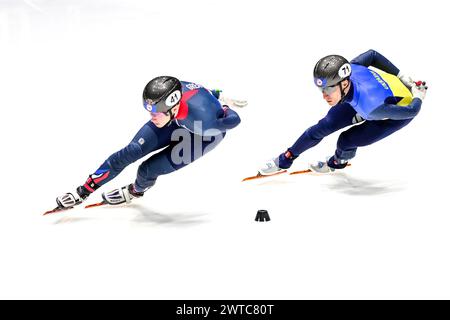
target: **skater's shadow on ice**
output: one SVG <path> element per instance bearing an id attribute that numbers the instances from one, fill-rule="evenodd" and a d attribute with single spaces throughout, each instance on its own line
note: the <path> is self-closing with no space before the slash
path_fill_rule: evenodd
<path id="1" fill-rule="evenodd" d="M 340 173 L 333 176 L 333 181 L 327 185 L 328 188 L 336 191 L 344 193 L 350 195 L 360 195 L 365 196 L 385 194 L 390 193 L 397 192 L 401 191 L 405 189 L 404 183 L 400 181 L 388 181 L 368 179 L 363 179 L 352 177 L 345 173 Z"/>
<path id="2" fill-rule="evenodd" d="M 201 213 L 164 213 L 164 214 L 156 212 L 144 206 L 137 204 L 130 204 L 126 206 L 106 206 L 98 208 L 96 214 L 92 209 L 92 216 L 86 217 L 76 217 L 70 216 L 62 217 L 52 223 L 56 225 L 83 222 L 90 222 L 105 220 L 121 220 L 125 219 L 134 223 L 141 224 L 156 224 L 172 226 L 193 226 L 208 222 L 200 217 L 207 216 Z"/>
<path id="3" fill-rule="evenodd" d="M 52 223 L 56 225 L 61 224 L 73 223 L 82 222 L 90 220 L 93 220 L 93 218 L 81 217 L 64 217 L 60 218 Z"/>
<path id="4" fill-rule="evenodd" d="M 137 205 L 133 205 L 133 209 L 139 212 L 133 221 L 133 222 L 141 224 L 148 224 L 148 223 L 165 225 L 182 226 L 192 226 L 201 224 L 207 222 L 204 220 L 199 218 L 207 214 L 180 214 L 174 213 L 166 214 L 162 214 L 149 209 L 143 206 Z"/>

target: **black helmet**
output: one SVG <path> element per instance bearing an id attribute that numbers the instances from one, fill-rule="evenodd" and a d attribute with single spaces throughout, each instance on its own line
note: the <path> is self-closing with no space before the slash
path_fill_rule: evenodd
<path id="1" fill-rule="evenodd" d="M 314 79 L 315 85 L 321 89 L 332 87 L 349 78 L 351 74 L 351 66 L 349 62 L 343 57 L 339 55 L 329 55 L 319 60 L 316 65 L 314 69 Z"/>
<path id="2" fill-rule="evenodd" d="M 153 112 L 167 112 L 175 106 L 176 106 L 181 99 L 182 91 L 181 82 L 177 79 L 173 77 L 169 76 L 160 76 L 151 80 L 145 87 L 143 91 L 143 102 L 144 106 L 148 111 Z"/>

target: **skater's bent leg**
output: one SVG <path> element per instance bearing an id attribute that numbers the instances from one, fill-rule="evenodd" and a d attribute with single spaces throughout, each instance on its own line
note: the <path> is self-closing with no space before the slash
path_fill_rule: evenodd
<path id="1" fill-rule="evenodd" d="M 143 192 L 154 185 L 158 176 L 161 175 L 170 173 L 176 170 L 172 165 L 172 164 L 169 160 L 170 150 L 169 146 L 163 150 L 152 156 L 141 164 L 139 167 L 134 185 L 135 190 L 138 192 Z"/>
<path id="2" fill-rule="evenodd" d="M 337 148 L 335 154 L 335 158 L 343 161 L 347 161 L 355 157 L 356 153 L 358 147 L 366 146 L 374 143 L 388 136 L 406 126 L 412 119 L 402 120 L 389 120 L 373 121 L 365 121 L 363 124 L 354 126 L 340 134 L 337 143 Z"/>
<path id="3" fill-rule="evenodd" d="M 191 163 L 204 155 L 216 147 L 221 141 L 224 138 L 225 134 L 211 137 L 202 137 L 191 133 L 184 129 L 183 137 L 180 141 L 176 141 L 166 148 L 151 157 L 142 163 L 139 167 L 136 180 L 134 185 L 137 192 L 144 192 L 154 185 L 158 176 L 170 173 L 180 169 Z"/>

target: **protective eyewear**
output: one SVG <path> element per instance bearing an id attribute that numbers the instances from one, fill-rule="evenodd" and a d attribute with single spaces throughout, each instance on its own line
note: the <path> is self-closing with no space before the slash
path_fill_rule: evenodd
<path id="1" fill-rule="evenodd" d="M 155 110 L 158 110 L 158 105 L 160 104 L 164 105 L 164 103 L 163 101 L 159 101 L 155 103 L 153 103 L 153 101 L 149 99 L 147 99 L 143 101 L 143 102 L 145 109 L 151 113 L 152 117 L 157 117 L 162 115 L 166 115 L 166 116 L 170 115 L 170 110 L 166 112 L 158 112 Z"/>
<path id="2" fill-rule="evenodd" d="M 338 84 L 335 84 L 337 85 L 326 87 L 322 87 L 324 88 L 319 87 L 319 89 L 321 92 L 327 94 L 325 95 L 330 95 L 336 91 Z"/>

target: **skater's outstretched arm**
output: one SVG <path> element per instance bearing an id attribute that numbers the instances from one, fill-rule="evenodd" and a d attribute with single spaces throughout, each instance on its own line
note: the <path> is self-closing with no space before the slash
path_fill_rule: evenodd
<path id="1" fill-rule="evenodd" d="M 305 151 L 315 146 L 325 137 L 339 130 L 352 124 L 353 123 L 353 119 L 356 115 L 356 111 L 347 103 L 342 103 L 331 108 L 326 116 L 315 125 L 307 129 L 292 146 L 288 149 L 295 158 Z"/>
<path id="2" fill-rule="evenodd" d="M 270 175 L 280 171 L 282 169 L 287 169 L 291 167 L 295 159 L 303 152 L 317 145 L 325 137 L 345 127 L 362 120 L 356 113 L 356 111 L 347 103 L 341 103 L 331 108 L 325 117 L 322 119 L 315 125 L 307 129 L 287 151 L 279 155 L 278 157 L 271 160 L 258 170 L 259 174 L 264 175 Z"/>

